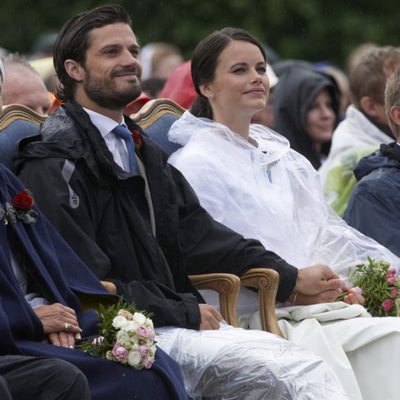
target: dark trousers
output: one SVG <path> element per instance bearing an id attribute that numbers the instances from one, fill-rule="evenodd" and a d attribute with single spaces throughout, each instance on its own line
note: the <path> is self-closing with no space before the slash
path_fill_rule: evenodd
<path id="1" fill-rule="evenodd" d="M 13 355 L 11 356 L 0 356 L 0 400 L 11 400 L 90 400 L 90 394 L 89 387 L 85 377 L 79 369 L 65 361 L 57 359 L 47 359 Z"/>

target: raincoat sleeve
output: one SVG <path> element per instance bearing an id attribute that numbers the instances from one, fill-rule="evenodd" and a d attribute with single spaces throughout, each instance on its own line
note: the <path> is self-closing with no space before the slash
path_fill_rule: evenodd
<path id="1" fill-rule="evenodd" d="M 217 221 L 201 206 L 195 193 L 180 171 L 171 166 L 178 189 L 180 201 L 179 207 L 180 215 L 180 243 L 186 260 L 188 273 L 197 274 L 201 273 L 224 272 L 240 275 L 252 267 L 266 267 L 276 270 L 280 276 L 280 282 L 277 297 L 278 301 L 286 301 L 295 286 L 298 270 L 289 264 L 275 253 L 265 249 L 258 240 L 247 239 Z M 220 207 L 217 197 L 215 197 L 215 207 Z"/>
<path id="2" fill-rule="evenodd" d="M 144 281 L 134 280 L 127 282 L 113 278 L 111 261 L 107 255 L 97 243 L 99 233 L 96 229 L 96 223 L 101 216 L 95 214 L 98 209 L 96 205 L 96 197 L 101 197 L 95 189 L 91 188 L 90 181 L 76 167 L 73 178 L 73 192 L 69 191 L 62 174 L 66 160 L 53 158 L 38 160 L 33 160 L 25 164 L 20 174 L 20 178 L 33 193 L 36 202 L 63 237 L 80 257 L 91 269 L 99 279 L 112 281 L 116 286 L 118 295 L 124 296 L 127 301 L 134 302 L 138 308 L 153 313 L 153 321 L 156 326 L 172 325 L 194 329 L 198 329 L 200 324 L 200 314 L 197 297 L 190 293 L 177 293 L 164 285 L 154 281 Z M 79 207 L 73 207 L 77 199 L 79 199 Z M 47 189 L 51 187 L 51 192 Z"/>
<path id="3" fill-rule="evenodd" d="M 343 215 L 348 203 L 351 193 L 357 182 L 353 172 L 353 170 L 361 158 L 371 153 L 376 150 L 376 146 L 367 146 L 361 148 L 353 149 L 346 151 L 340 155 L 330 168 L 325 173 L 326 176 L 323 188 L 325 197 L 328 204 L 341 216 Z"/>
<path id="4" fill-rule="evenodd" d="M 350 198 L 349 203 L 344 215 L 344 219 L 348 224 L 364 234 L 374 239 L 390 250 L 399 257 L 400 255 L 400 243 L 397 237 L 398 229 L 398 221 L 397 214 L 400 209 L 400 201 L 387 193 L 392 193 L 389 187 L 385 188 L 381 187 L 377 190 L 371 187 L 368 182 L 361 181 L 354 190 Z"/>

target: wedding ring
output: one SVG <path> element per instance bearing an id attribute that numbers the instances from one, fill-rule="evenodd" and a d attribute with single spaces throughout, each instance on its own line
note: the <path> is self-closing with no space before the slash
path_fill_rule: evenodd
<path id="1" fill-rule="evenodd" d="M 71 325 L 72 324 L 66 323 L 65 324 L 65 331 L 68 332 Z"/>

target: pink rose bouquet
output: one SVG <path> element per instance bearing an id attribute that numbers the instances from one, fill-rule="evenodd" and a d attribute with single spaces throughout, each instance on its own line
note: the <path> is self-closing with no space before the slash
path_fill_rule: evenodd
<path id="1" fill-rule="evenodd" d="M 400 316 L 400 278 L 395 268 L 390 266 L 388 262 L 381 260 L 374 260 L 368 257 L 368 263 L 359 265 L 358 264 L 355 268 L 349 275 L 351 281 L 354 286 L 361 288 L 364 297 L 366 301 L 365 306 L 372 316 Z"/>
<path id="2" fill-rule="evenodd" d="M 118 304 L 107 307 L 100 306 L 100 317 L 99 330 L 100 336 L 92 340 L 81 343 L 77 347 L 89 353 L 94 356 L 108 359 L 139 370 L 144 368 L 150 369 L 154 361 L 156 350 L 156 335 L 154 329 L 153 322 L 146 313 L 138 312 L 133 305 L 126 305 L 121 300 Z"/>

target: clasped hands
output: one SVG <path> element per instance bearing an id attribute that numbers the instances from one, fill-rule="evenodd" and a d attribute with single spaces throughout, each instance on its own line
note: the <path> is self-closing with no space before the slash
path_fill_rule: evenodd
<path id="1" fill-rule="evenodd" d="M 309 267 L 303 268 L 298 271 L 298 275 L 295 287 L 289 299 L 294 305 L 308 305 L 320 303 L 327 303 L 335 301 L 338 296 L 344 292 L 348 293 L 343 299 L 343 301 L 349 304 L 359 304 L 364 305 L 365 301 L 364 297 L 356 291 L 354 291 L 335 273 L 334 273 L 329 266 L 317 264 Z"/>
<path id="2" fill-rule="evenodd" d="M 36 314 L 42 323 L 44 332 L 47 336 L 50 343 L 57 346 L 72 348 L 74 347 L 75 341 L 81 339 L 81 330 L 74 310 L 59 303 L 55 303 L 50 305 L 45 305 L 38 307 L 33 310 Z"/>
<path id="3" fill-rule="evenodd" d="M 289 300 L 296 305 L 309 305 L 313 304 L 334 302 L 340 294 L 345 292 L 349 293 L 342 300 L 349 304 L 365 304 L 365 300 L 363 296 L 346 285 L 344 281 L 326 265 L 318 264 L 312 266 L 299 269 L 296 284 Z M 212 306 L 207 304 L 199 304 L 201 321 L 200 324 L 200 330 L 212 330 L 219 329 L 222 318 L 221 314 Z"/>

